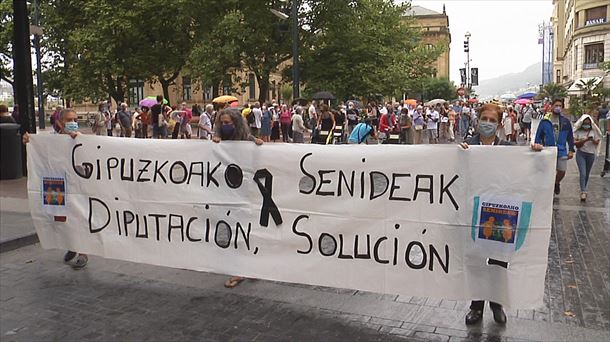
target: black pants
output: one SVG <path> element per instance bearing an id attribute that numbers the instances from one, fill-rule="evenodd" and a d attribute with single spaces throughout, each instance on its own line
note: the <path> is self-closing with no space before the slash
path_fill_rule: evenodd
<path id="1" fill-rule="evenodd" d="M 471 310 L 477 310 L 482 311 L 484 308 L 485 301 L 472 301 L 470 307 Z M 494 309 L 502 309 L 502 305 L 494 302 L 489 302 L 491 308 Z"/>

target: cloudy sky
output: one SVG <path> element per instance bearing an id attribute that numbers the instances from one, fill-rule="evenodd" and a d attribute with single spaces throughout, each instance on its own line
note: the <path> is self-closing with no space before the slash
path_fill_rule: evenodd
<path id="1" fill-rule="evenodd" d="M 466 55 L 463 51 L 464 34 L 468 31 L 472 34 L 470 48 L 471 67 L 478 67 L 480 80 L 493 78 L 504 74 L 523 71 L 526 67 L 541 61 L 542 55 L 542 46 L 537 44 L 538 32 L 538 24 L 544 21 L 549 21 L 553 8 L 551 0 L 512 0 L 508 1 L 494 0 L 465 1 L 461 0 L 447 0 L 443 1 L 429 0 L 413 0 L 411 4 L 421 6 L 441 13 L 444 3 L 449 17 L 450 31 L 452 36 L 450 60 L 451 79 L 459 85 L 460 81 L 459 68 L 463 68 L 466 60 Z"/>

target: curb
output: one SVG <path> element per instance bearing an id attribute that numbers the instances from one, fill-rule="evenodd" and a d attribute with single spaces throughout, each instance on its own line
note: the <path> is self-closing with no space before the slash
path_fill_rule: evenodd
<path id="1" fill-rule="evenodd" d="M 38 243 L 39 239 L 36 233 L 31 234 L 27 235 L 13 239 L 4 241 L 0 241 L 0 253 L 4 253 L 30 245 Z"/>

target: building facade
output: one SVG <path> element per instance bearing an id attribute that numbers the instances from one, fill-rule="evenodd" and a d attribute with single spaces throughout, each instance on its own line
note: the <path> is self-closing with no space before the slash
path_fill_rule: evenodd
<path id="1" fill-rule="evenodd" d="M 565 85 L 571 95 L 578 95 L 580 91 L 577 85 L 581 81 L 585 81 L 595 78 L 596 82 L 603 82 L 604 87 L 610 87 L 610 78 L 602 67 L 602 63 L 610 60 L 610 23 L 608 19 L 610 15 L 610 3 L 606 0 L 553 0 L 554 8 L 552 17 L 554 52 L 553 70 L 554 74 L 553 82 Z"/>
<path id="2" fill-rule="evenodd" d="M 407 13 L 407 16 L 413 16 L 417 24 L 422 30 L 425 44 L 430 45 L 440 45 L 444 47 L 444 51 L 432 65 L 437 72 L 432 76 L 439 78 L 449 78 L 450 72 L 450 50 L 451 36 L 449 28 L 449 19 L 444 8 L 442 13 L 437 12 L 420 6 L 412 6 Z"/>

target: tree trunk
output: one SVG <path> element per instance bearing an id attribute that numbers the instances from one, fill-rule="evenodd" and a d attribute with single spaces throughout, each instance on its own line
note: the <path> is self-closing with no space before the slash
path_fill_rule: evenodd
<path id="1" fill-rule="evenodd" d="M 162 79 L 160 79 L 159 82 L 161 83 L 163 94 L 164 100 L 165 98 L 168 102 L 168 105 L 172 105 L 170 104 L 169 93 L 169 88 L 170 82 Z"/>
<path id="2" fill-rule="evenodd" d="M 219 96 L 220 90 L 220 81 L 217 82 L 216 81 L 212 87 L 212 97 L 213 99 Z"/>
<path id="3" fill-rule="evenodd" d="M 259 86 L 259 95 L 258 100 L 261 105 L 267 101 L 269 90 L 269 73 L 267 72 L 263 72 L 263 74 L 259 77 L 257 74 L 257 79 Z"/>

